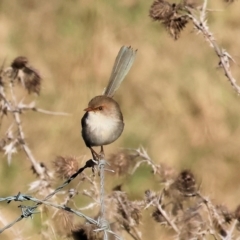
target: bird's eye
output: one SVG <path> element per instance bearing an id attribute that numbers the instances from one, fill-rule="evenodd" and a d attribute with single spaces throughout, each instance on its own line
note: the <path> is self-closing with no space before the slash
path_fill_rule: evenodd
<path id="1" fill-rule="evenodd" d="M 101 111 L 103 108 L 101 105 L 98 109 Z"/>

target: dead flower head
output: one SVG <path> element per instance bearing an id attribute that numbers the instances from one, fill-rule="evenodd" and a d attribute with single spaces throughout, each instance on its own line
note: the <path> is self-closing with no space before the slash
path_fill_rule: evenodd
<path id="1" fill-rule="evenodd" d="M 73 222 L 73 213 L 71 213 L 67 211 L 63 210 L 58 210 L 58 211 L 55 217 L 54 218 L 55 223 L 56 227 L 60 233 L 66 235 L 70 233 L 71 233 L 72 230 L 74 225 Z"/>
<path id="2" fill-rule="evenodd" d="M 151 6 L 149 11 L 149 15 L 153 20 L 157 21 L 164 20 L 172 15 L 175 4 L 170 4 L 169 2 L 162 0 L 155 0 Z"/>
<path id="3" fill-rule="evenodd" d="M 79 167 L 77 160 L 75 157 L 67 157 L 57 156 L 55 160 L 53 162 L 55 172 L 57 175 L 59 179 L 67 179 L 71 177 L 72 175 L 78 171 Z"/>
<path id="4" fill-rule="evenodd" d="M 20 57 L 15 58 L 12 63 L 11 66 L 13 73 L 12 75 L 13 79 L 17 78 L 28 91 L 29 94 L 33 92 L 34 92 L 38 94 L 40 93 L 41 81 L 42 79 L 38 71 L 31 66 L 30 66 L 27 58 L 23 56 L 18 56 Z"/>
<path id="5" fill-rule="evenodd" d="M 184 28 L 188 22 L 188 17 L 186 16 L 182 16 L 176 13 L 175 12 L 172 16 L 164 21 L 163 22 L 164 25 L 171 36 L 176 40 L 180 37 L 180 33 Z"/>
<path id="6" fill-rule="evenodd" d="M 196 194 L 196 182 L 195 178 L 193 174 L 190 170 L 185 170 L 181 172 L 175 181 L 175 185 L 178 190 L 184 195 L 189 196 L 187 195 L 192 195 Z"/>
<path id="7" fill-rule="evenodd" d="M 119 151 L 119 152 L 112 154 L 108 159 L 109 164 L 110 162 L 111 169 L 113 169 L 117 175 L 125 175 L 127 173 L 131 163 L 133 159 L 133 156 L 129 153 L 131 152 L 125 151 Z"/>
<path id="8" fill-rule="evenodd" d="M 162 0 L 155 0 L 151 6 L 149 12 L 149 16 L 155 21 L 159 21 L 164 25 L 166 29 L 172 37 L 176 40 L 180 37 L 180 33 L 184 28 L 188 22 L 188 18 L 186 14 L 182 13 L 181 12 L 183 8 L 183 5 L 179 4 L 174 4 L 176 3 L 170 4 L 169 2 Z"/>
<path id="9" fill-rule="evenodd" d="M 23 56 L 18 56 L 20 57 L 15 58 L 12 63 L 11 66 L 12 68 L 17 69 L 22 69 L 27 65 L 28 61 L 28 60 L 27 58 Z"/>

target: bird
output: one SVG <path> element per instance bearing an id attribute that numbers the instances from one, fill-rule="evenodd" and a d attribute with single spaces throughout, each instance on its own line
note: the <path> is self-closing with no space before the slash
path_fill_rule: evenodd
<path id="1" fill-rule="evenodd" d="M 124 124 L 122 112 L 118 103 L 113 98 L 116 91 L 128 73 L 132 66 L 136 56 L 137 50 L 135 50 L 130 46 L 122 46 L 117 54 L 107 86 L 104 90 L 103 94 L 95 97 L 90 100 L 88 104 L 88 107 L 84 109 L 85 113 L 81 120 L 82 132 L 82 137 L 86 145 L 90 150 L 92 154 L 93 160 L 99 160 L 104 157 L 104 151 L 103 146 L 110 144 L 119 138 L 122 133 L 124 128 Z M 100 147 L 101 147 L 99 155 L 92 147 Z"/>

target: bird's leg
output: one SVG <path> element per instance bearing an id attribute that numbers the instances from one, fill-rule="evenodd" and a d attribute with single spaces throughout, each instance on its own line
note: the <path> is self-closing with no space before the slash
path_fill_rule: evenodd
<path id="1" fill-rule="evenodd" d="M 103 146 L 101 146 L 101 149 L 99 155 L 100 159 L 104 159 L 105 157 Z"/>
<path id="2" fill-rule="evenodd" d="M 101 146 L 101 149 L 99 154 L 97 153 L 96 152 L 92 147 L 89 147 L 91 151 L 92 155 L 94 161 L 99 161 L 100 159 L 104 159 L 105 156 L 103 146 Z"/>
<path id="3" fill-rule="evenodd" d="M 99 159 L 99 154 L 97 154 L 95 150 L 91 147 L 89 147 L 91 151 L 92 155 L 94 161 L 98 161 Z"/>

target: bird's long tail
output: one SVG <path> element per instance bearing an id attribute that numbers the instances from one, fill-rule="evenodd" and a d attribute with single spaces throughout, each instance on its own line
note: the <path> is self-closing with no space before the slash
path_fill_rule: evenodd
<path id="1" fill-rule="evenodd" d="M 133 62 L 134 62 L 137 51 L 130 47 L 122 46 L 116 58 L 112 71 L 108 84 L 108 85 L 104 91 L 103 95 L 105 95 L 109 97 L 113 97 L 116 91 L 127 74 L 132 66 Z"/>

